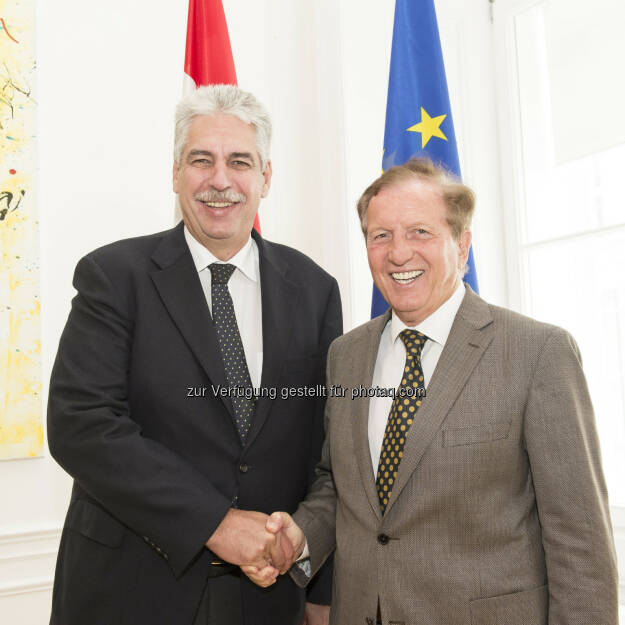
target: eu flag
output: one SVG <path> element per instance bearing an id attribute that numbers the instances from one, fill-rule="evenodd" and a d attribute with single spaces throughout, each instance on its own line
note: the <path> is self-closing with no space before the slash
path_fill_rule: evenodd
<path id="1" fill-rule="evenodd" d="M 382 167 L 384 171 L 393 166 L 402 164 L 414 156 L 427 155 L 436 163 L 442 164 L 457 176 L 461 176 L 437 21 L 433 0 L 396 0 L 387 103 Z M 389 306 L 374 284 L 371 317 L 380 316 Z M 468 260 L 469 270 L 464 280 L 478 293 L 477 277 L 471 248 Z"/>

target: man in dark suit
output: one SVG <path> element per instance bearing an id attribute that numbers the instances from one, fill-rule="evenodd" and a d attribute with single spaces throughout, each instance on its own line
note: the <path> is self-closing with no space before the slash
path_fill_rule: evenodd
<path id="1" fill-rule="evenodd" d="M 176 116 L 176 138 L 173 183 L 185 221 L 169 231 L 114 243 L 86 255 L 77 266 L 73 283 L 77 290 L 52 373 L 48 415 L 48 434 L 51 453 L 75 480 L 58 556 L 51 619 L 52 625 L 248 625 L 313 623 L 327 621 L 331 572 L 322 573 L 307 596 L 286 576 L 269 591 L 253 586 L 236 565 L 279 563 L 290 556 L 290 544 L 265 530 L 266 513 L 278 509 L 294 511 L 308 489 L 323 439 L 323 398 L 292 391 L 323 384 L 325 356 L 330 342 L 342 332 L 340 298 L 336 281 L 300 252 L 263 240 L 252 228 L 260 199 L 267 194 L 272 177 L 268 156 L 271 128 L 267 113 L 252 95 L 231 86 L 202 87 L 179 103 Z"/>

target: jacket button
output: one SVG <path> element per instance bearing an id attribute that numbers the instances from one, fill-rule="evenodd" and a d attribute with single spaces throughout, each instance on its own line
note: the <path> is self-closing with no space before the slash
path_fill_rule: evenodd
<path id="1" fill-rule="evenodd" d="M 247 473 L 249 469 L 249 465 L 248 465 L 245 463 L 241 463 L 239 466 L 239 471 L 242 473 Z"/>
<path id="2" fill-rule="evenodd" d="M 373 618 L 369 617 L 366 617 L 366 621 L 367 625 L 373 625 L 374 623 L 374 622 Z"/>
<path id="3" fill-rule="evenodd" d="M 390 540 L 388 535 L 381 533 L 383 534 L 379 534 L 377 538 L 378 542 L 382 545 L 387 545 L 389 541 Z"/>

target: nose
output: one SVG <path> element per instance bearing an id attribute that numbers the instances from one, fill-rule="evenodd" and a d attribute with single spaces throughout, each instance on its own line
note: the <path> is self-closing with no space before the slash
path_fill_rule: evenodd
<path id="1" fill-rule="evenodd" d="M 212 187 L 217 190 L 222 191 L 230 187 L 229 172 L 225 162 L 217 161 L 211 169 L 211 173 L 209 182 Z"/>
<path id="2" fill-rule="evenodd" d="M 406 237 L 402 236 L 394 237 L 388 252 L 388 258 L 391 263 L 397 266 L 402 266 L 411 260 L 414 254 L 413 247 Z"/>

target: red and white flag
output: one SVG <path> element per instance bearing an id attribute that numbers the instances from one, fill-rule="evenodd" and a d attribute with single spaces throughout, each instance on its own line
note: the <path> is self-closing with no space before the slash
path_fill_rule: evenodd
<path id="1" fill-rule="evenodd" d="M 237 84 L 237 80 L 226 20 L 221 0 L 189 0 L 189 4 L 184 69 L 184 79 L 183 92 L 187 93 L 199 86 L 213 84 Z M 255 216 L 254 228 L 260 233 L 259 215 Z"/>
<path id="2" fill-rule="evenodd" d="M 185 77 L 185 91 L 204 85 L 213 84 L 237 84 L 236 74 L 225 16 L 221 0 L 189 0 L 187 31 L 184 69 Z"/>

